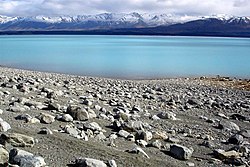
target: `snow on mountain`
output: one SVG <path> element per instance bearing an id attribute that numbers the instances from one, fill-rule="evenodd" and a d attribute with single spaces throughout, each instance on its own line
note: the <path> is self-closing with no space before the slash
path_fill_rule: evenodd
<path id="1" fill-rule="evenodd" d="M 111 28 L 141 28 L 146 27 L 167 26 L 179 23 L 185 23 L 190 21 L 212 19 L 217 19 L 222 21 L 228 24 L 242 24 L 240 25 L 250 24 L 250 17 L 239 17 L 228 15 L 223 14 L 207 16 L 192 16 L 186 15 L 164 14 L 153 14 L 145 13 L 141 14 L 134 12 L 132 13 L 105 13 L 94 15 L 88 15 L 66 16 L 43 16 L 21 17 L 16 17 L 0 16 L 0 29 L 4 30 L 9 29 L 43 29 L 100 29 Z"/>

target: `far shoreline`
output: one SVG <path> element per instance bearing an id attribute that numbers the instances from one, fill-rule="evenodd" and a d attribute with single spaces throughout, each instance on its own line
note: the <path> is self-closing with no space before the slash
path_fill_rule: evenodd
<path id="1" fill-rule="evenodd" d="M 237 33 L 224 34 L 208 33 L 197 33 L 199 34 L 191 33 L 153 33 L 133 32 L 129 32 L 131 31 L 125 32 L 112 32 L 112 30 L 89 30 L 91 31 L 83 30 L 68 31 L 66 30 L 53 30 L 51 31 L 35 30 L 33 31 L 0 31 L 0 36 L 25 35 L 74 35 L 80 35 L 99 36 L 139 36 L 158 37 L 193 37 L 216 38 L 244 38 L 248 39 L 250 38 L 250 34 L 248 33 L 239 34 Z"/>

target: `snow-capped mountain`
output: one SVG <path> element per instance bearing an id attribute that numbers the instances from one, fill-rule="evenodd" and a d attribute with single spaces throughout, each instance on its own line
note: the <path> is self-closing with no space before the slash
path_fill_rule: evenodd
<path id="1" fill-rule="evenodd" d="M 106 13 L 95 15 L 89 15 L 67 16 L 56 16 L 52 17 L 44 16 L 20 17 L 14 17 L 0 16 L 0 30 L 4 30 L 8 29 L 10 30 L 33 29 L 72 29 L 70 28 L 77 29 L 89 29 L 112 28 L 124 28 L 147 27 L 153 27 L 163 25 L 170 25 L 178 23 L 182 23 L 193 20 L 202 18 L 201 17 L 187 16 L 186 15 L 182 16 L 169 14 L 146 14 L 148 13 L 141 14 L 133 12 L 135 13 L 122 14 L 114 13 Z"/>
<path id="2" fill-rule="evenodd" d="M 67 31 L 67 33 L 77 32 L 95 34 L 141 34 L 176 35 L 208 35 L 235 36 L 250 36 L 250 17 L 241 17 L 222 14 L 218 15 L 204 16 L 177 15 L 173 14 L 149 14 L 147 13 L 141 14 L 133 12 L 135 13 L 106 13 L 94 15 L 61 16 L 48 16 L 16 17 L 0 16 L 0 34 L 4 34 L 4 32 L 18 32 L 22 31 L 37 32 L 41 31 L 52 32 L 58 31 L 63 32 Z"/>

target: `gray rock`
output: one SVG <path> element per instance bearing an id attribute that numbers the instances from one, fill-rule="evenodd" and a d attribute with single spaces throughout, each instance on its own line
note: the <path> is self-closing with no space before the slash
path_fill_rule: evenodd
<path id="1" fill-rule="evenodd" d="M 20 114 L 22 115 L 17 115 L 19 116 L 15 117 L 15 119 L 20 120 L 24 120 L 26 123 L 30 121 L 29 120 L 33 119 L 32 118 L 29 114 Z M 39 121 L 40 123 L 40 120 Z"/>
<path id="2" fill-rule="evenodd" d="M 95 131 L 98 130 L 96 131 L 101 131 L 102 129 L 99 125 L 99 124 L 95 122 L 90 122 L 92 123 L 85 123 L 84 126 L 87 130 L 88 129 Z"/>
<path id="3" fill-rule="evenodd" d="M 33 154 L 23 150 L 20 150 L 15 148 L 11 150 L 9 156 L 10 154 L 10 163 L 14 164 L 18 164 L 21 167 L 41 167 L 46 165 L 45 161 L 43 160 L 45 159 L 39 156 L 34 156 Z"/>
<path id="4" fill-rule="evenodd" d="M 156 148 L 161 149 L 162 145 L 162 143 L 158 140 L 153 141 L 150 145 L 151 145 L 151 146 Z"/>
<path id="5" fill-rule="evenodd" d="M 1 108 L 0 110 L 0 114 L 3 114 L 3 110 Z"/>
<path id="6" fill-rule="evenodd" d="M 105 140 L 106 138 L 106 136 L 101 132 L 95 136 L 95 139 L 100 140 Z"/>
<path id="7" fill-rule="evenodd" d="M 191 158 L 193 151 L 192 147 L 191 149 L 190 149 L 184 146 L 176 144 L 172 145 L 170 147 L 170 152 L 172 156 L 178 159 L 183 160 L 187 160 Z"/>
<path id="8" fill-rule="evenodd" d="M 116 160 L 109 160 L 108 163 L 109 167 L 117 167 L 117 165 L 115 161 Z"/>
<path id="9" fill-rule="evenodd" d="M 69 114 L 63 114 L 60 120 L 64 121 L 65 122 L 73 122 L 73 117 Z"/>
<path id="10" fill-rule="evenodd" d="M 222 129 L 232 131 L 240 131 L 240 129 L 238 125 L 233 122 L 229 121 L 220 121 L 220 122 L 218 126 L 219 129 Z"/>
<path id="11" fill-rule="evenodd" d="M 84 109 L 80 107 L 76 106 L 69 106 L 67 109 L 67 113 L 71 115 L 74 119 L 74 120 L 85 121 L 89 119 L 89 116 L 88 112 Z"/>
<path id="12" fill-rule="evenodd" d="M 65 130 L 65 132 L 74 137 L 77 137 L 79 133 L 78 129 L 70 127 L 67 127 Z"/>
<path id="13" fill-rule="evenodd" d="M 35 143 L 35 142 L 34 138 L 26 135 L 15 133 L 10 133 L 8 134 L 2 134 L 0 137 L 1 144 L 5 144 L 6 142 L 11 144 L 12 146 L 19 147 L 33 147 Z"/>
<path id="14" fill-rule="evenodd" d="M 4 148 L 0 146 L 0 166 L 3 165 L 8 166 L 5 164 L 8 164 L 9 158 L 9 152 Z"/>
<path id="15" fill-rule="evenodd" d="M 243 142 L 243 140 L 244 140 L 242 135 L 236 134 L 232 136 L 228 139 L 228 141 L 229 143 L 234 144 L 239 144 Z"/>
<path id="16" fill-rule="evenodd" d="M 0 132 L 5 132 L 9 130 L 10 128 L 11 130 L 11 126 L 5 121 L 1 121 L 0 119 Z"/>
<path id="17" fill-rule="evenodd" d="M 14 112 L 24 112 L 27 110 L 23 107 L 19 106 L 13 106 L 11 107 L 7 110 Z"/>
<path id="18" fill-rule="evenodd" d="M 78 158 L 80 159 L 76 159 L 75 162 L 75 166 L 82 167 L 107 167 L 107 165 L 102 161 L 96 159 L 88 158 Z"/>
<path id="19" fill-rule="evenodd" d="M 242 130 L 238 133 L 241 135 L 246 138 L 250 138 L 250 130 Z"/>
<path id="20" fill-rule="evenodd" d="M 119 136 L 126 138 L 130 135 L 130 133 L 124 130 L 120 130 L 118 133 Z"/>
<path id="21" fill-rule="evenodd" d="M 177 120 L 176 115 L 175 113 L 168 111 L 164 112 L 162 112 L 157 115 L 158 117 L 162 119 L 166 119 Z"/>
<path id="22" fill-rule="evenodd" d="M 52 135 L 53 133 L 49 128 L 45 127 L 43 127 L 43 129 L 42 127 L 38 133 L 39 134 L 41 134 Z"/>
<path id="23" fill-rule="evenodd" d="M 136 140 L 136 144 L 142 147 L 146 147 L 148 145 L 147 141 L 143 140 Z"/>
<path id="24" fill-rule="evenodd" d="M 55 117 L 49 114 L 44 113 L 40 113 L 40 115 L 36 117 L 38 119 L 42 122 L 40 123 L 50 124 L 54 122 L 55 121 Z"/>

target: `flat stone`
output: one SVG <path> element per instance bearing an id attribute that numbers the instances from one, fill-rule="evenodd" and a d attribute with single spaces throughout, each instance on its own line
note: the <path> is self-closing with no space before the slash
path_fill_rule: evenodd
<path id="1" fill-rule="evenodd" d="M 103 161 L 95 159 L 89 158 L 78 158 L 80 159 L 76 159 L 75 162 L 75 166 L 82 167 L 107 167 L 107 166 Z"/>
<path id="2" fill-rule="evenodd" d="M 225 151 L 220 149 L 216 149 L 215 151 L 214 149 L 214 155 L 220 159 L 222 160 L 230 158 L 231 159 L 236 159 L 240 157 L 239 153 L 234 150 L 230 151 Z"/>
<path id="3" fill-rule="evenodd" d="M 181 160 L 187 160 L 191 158 L 193 151 L 193 149 L 190 149 L 184 146 L 176 144 L 172 145 L 170 147 L 170 152 L 172 155 L 174 157 Z"/>
<path id="4" fill-rule="evenodd" d="M 26 135 L 15 133 L 10 133 L 8 134 L 2 134 L 0 137 L 0 141 L 1 139 L 2 144 L 9 143 L 13 146 L 18 147 L 33 147 L 35 143 L 35 142 L 34 138 Z"/>

